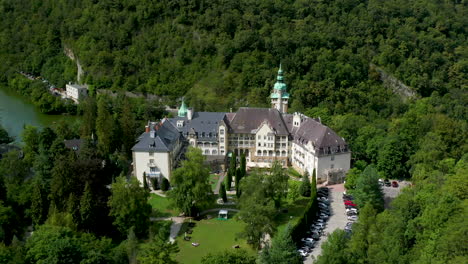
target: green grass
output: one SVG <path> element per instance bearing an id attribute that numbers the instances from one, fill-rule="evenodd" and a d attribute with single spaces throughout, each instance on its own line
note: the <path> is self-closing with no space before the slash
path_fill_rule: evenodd
<path id="1" fill-rule="evenodd" d="M 213 192 L 215 189 L 220 176 L 216 174 L 210 174 L 209 180 L 212 187 Z"/>
<path id="2" fill-rule="evenodd" d="M 148 202 L 149 202 L 155 212 L 155 216 L 158 217 L 164 217 L 177 216 L 179 215 L 179 211 L 173 208 L 171 208 L 169 199 L 166 197 L 162 197 L 158 195 L 154 194 L 151 194 Z"/>
<path id="3" fill-rule="evenodd" d="M 204 256 L 210 253 L 214 253 L 221 252 L 225 250 L 236 250 L 231 247 L 237 245 L 246 250 L 253 255 L 257 253 L 247 245 L 245 240 L 235 239 L 237 233 L 241 232 L 245 224 L 232 218 L 229 214 L 230 220 L 224 220 L 212 219 L 208 220 L 194 221 L 196 225 L 193 229 L 193 234 L 187 235 L 192 237 L 190 241 L 184 241 L 184 233 L 188 227 L 188 223 L 185 223 L 182 228 L 177 241 L 180 251 L 177 256 L 177 260 L 181 263 L 188 264 L 199 264 Z M 191 245 L 192 241 L 200 244 L 197 248 Z"/>

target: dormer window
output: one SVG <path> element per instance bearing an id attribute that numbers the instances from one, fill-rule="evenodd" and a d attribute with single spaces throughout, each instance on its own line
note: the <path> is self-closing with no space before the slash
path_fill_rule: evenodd
<path id="1" fill-rule="evenodd" d="M 182 120 L 178 120 L 177 122 L 177 126 L 178 128 L 183 127 L 184 123 L 184 121 Z"/>

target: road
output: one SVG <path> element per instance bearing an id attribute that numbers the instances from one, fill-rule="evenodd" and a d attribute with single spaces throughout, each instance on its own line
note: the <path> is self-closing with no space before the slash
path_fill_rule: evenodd
<path id="1" fill-rule="evenodd" d="M 328 233 L 330 234 L 337 229 L 344 229 L 348 221 L 345 212 L 345 207 L 343 203 L 342 195 L 344 190 L 343 184 L 329 185 L 330 193 L 329 198 L 331 206 L 330 211 L 331 215 L 321 238 L 312 252 L 306 259 L 304 263 L 308 264 L 312 264 L 317 257 L 321 254 L 321 248 L 322 244 L 326 241 Z"/>

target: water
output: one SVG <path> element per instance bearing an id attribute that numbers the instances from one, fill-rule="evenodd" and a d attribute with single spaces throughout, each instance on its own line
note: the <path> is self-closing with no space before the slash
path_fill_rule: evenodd
<path id="1" fill-rule="evenodd" d="M 8 90 L 0 86 L 0 124 L 8 131 L 9 135 L 15 137 L 15 141 L 17 142 L 21 141 L 21 133 L 25 125 L 32 125 L 38 127 L 42 127 L 50 125 L 62 119 L 70 119 L 75 120 L 75 117 L 60 115 L 50 115 L 42 114 L 39 109 L 25 98 L 13 91 Z"/>

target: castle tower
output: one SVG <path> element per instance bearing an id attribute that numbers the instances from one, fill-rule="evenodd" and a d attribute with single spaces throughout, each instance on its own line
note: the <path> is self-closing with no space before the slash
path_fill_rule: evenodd
<path id="1" fill-rule="evenodd" d="M 276 108 L 279 112 L 283 113 L 287 113 L 288 107 L 289 94 L 286 90 L 287 87 L 285 83 L 284 84 L 283 73 L 281 65 L 281 63 L 278 71 L 277 80 L 274 86 L 271 96 L 270 95 L 272 108 Z"/>

